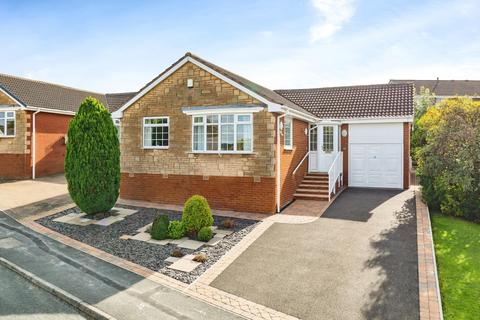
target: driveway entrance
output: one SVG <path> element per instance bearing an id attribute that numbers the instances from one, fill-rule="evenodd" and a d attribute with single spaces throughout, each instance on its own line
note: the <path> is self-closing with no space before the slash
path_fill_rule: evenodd
<path id="1" fill-rule="evenodd" d="M 259 238 L 211 284 L 217 288 L 302 319 L 419 319 L 415 205 L 413 191 L 394 191 L 350 188 L 343 192 L 319 219 L 311 223 L 294 225 L 276 223 Z"/>

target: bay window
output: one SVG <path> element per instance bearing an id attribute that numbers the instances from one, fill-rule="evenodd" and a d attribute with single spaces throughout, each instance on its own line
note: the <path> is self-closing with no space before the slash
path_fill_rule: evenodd
<path id="1" fill-rule="evenodd" d="M 146 149 L 167 149 L 169 145 L 169 117 L 148 117 L 143 119 L 143 147 Z"/>
<path id="2" fill-rule="evenodd" d="M 252 130 L 252 114 L 213 114 L 211 115 L 193 115 L 192 142 L 192 150 L 195 152 L 220 153 L 238 153 L 251 152 L 253 135 Z"/>
<path id="3" fill-rule="evenodd" d="M 0 137 L 14 137 L 15 135 L 15 111 L 0 111 Z"/>

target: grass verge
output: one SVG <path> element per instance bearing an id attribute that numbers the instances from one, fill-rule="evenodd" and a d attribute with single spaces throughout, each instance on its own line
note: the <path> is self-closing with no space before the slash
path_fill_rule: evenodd
<path id="1" fill-rule="evenodd" d="M 432 212 L 432 224 L 440 286 L 444 314 L 444 318 L 448 320 L 473 319 L 479 319 L 480 311 L 480 225 L 452 217 L 445 216 L 436 212 Z"/>

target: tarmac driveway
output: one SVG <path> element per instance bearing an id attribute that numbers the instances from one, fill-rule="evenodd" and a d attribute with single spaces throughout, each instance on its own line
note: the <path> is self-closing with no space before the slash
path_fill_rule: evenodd
<path id="1" fill-rule="evenodd" d="M 413 191 L 394 191 L 350 188 L 343 192 L 321 218 L 309 224 L 275 224 L 258 239 L 213 282 L 212 286 L 302 319 L 419 319 L 416 229 L 415 207 Z"/>

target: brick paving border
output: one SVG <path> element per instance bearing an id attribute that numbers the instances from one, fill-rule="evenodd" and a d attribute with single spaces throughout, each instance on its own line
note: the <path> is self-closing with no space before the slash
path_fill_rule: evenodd
<path id="1" fill-rule="evenodd" d="M 421 200 L 421 190 L 417 187 L 415 191 L 416 212 L 417 222 L 417 235 L 418 257 L 419 294 L 420 320 L 443 320 L 443 315 L 437 270 L 435 254 L 429 210 L 426 204 Z"/>
<path id="2" fill-rule="evenodd" d="M 157 283 L 163 285 L 214 306 L 234 313 L 248 319 L 261 320 L 296 320 L 297 318 L 291 316 L 245 299 L 220 290 L 212 287 L 202 282 L 195 282 L 189 285 L 177 280 L 124 259 L 115 256 L 54 231 L 35 222 L 35 220 L 63 211 L 76 206 L 73 204 L 69 204 L 40 214 L 17 221 L 35 231 L 59 242 L 127 270 L 135 273 L 141 276 Z M 289 223 L 307 223 L 317 219 L 317 217 L 277 215 L 271 216 L 263 216 L 267 218 L 246 236 L 242 241 L 230 250 L 235 252 L 239 255 L 271 225 L 276 222 Z M 235 259 L 226 260 L 221 264 L 219 259 L 208 271 L 215 266 L 222 271 Z M 251 235 L 248 241 L 239 246 L 245 238 L 249 237 Z M 226 213 L 225 216 L 239 216 L 235 214 Z"/>

